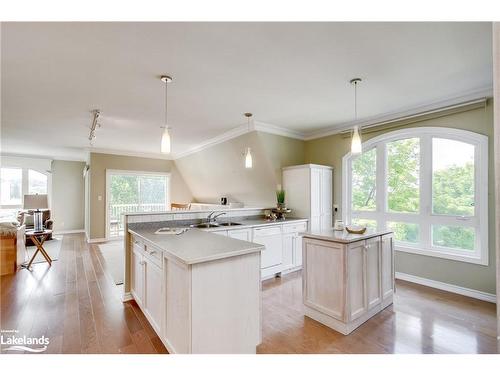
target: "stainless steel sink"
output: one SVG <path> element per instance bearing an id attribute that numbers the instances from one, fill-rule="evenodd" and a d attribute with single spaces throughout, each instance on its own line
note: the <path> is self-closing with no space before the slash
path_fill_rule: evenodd
<path id="1" fill-rule="evenodd" d="M 198 224 L 194 224 L 189 227 L 200 228 L 212 228 L 219 227 L 219 224 L 209 223 L 202 223 Z"/>
<path id="2" fill-rule="evenodd" d="M 219 226 L 233 226 L 242 225 L 241 223 L 231 222 L 225 222 L 223 223 L 219 223 Z"/>

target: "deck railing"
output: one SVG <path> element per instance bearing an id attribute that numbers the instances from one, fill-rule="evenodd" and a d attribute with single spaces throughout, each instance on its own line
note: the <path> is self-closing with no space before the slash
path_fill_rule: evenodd
<path id="1" fill-rule="evenodd" d="M 153 212 L 166 211 L 167 209 L 166 205 L 161 203 L 162 204 L 114 204 L 110 205 L 109 219 L 110 229 L 110 236 L 117 236 L 123 233 L 123 218 L 122 214 L 126 213 L 149 212 Z"/>

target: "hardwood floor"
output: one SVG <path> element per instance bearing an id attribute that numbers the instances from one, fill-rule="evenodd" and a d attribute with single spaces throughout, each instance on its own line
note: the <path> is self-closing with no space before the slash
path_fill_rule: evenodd
<path id="1" fill-rule="evenodd" d="M 345 336 L 303 315 L 302 298 L 302 287 L 300 273 L 296 273 L 264 282 L 263 287 L 263 342 L 258 348 L 258 353 L 374 353 L 496 353 L 500 353 L 496 338 L 496 308 L 494 304 L 407 282 L 397 280 L 397 290 L 394 304 L 390 306 L 365 323 L 349 335 Z"/>
<path id="2" fill-rule="evenodd" d="M 18 337 L 24 335 L 35 337 L 43 335 L 51 340 L 46 353 L 166 353 L 167 351 L 138 307 L 134 302 L 122 303 L 120 299 L 121 287 L 114 284 L 110 276 L 105 271 L 105 264 L 96 245 L 88 245 L 82 235 L 65 235 L 59 257 L 50 268 L 46 263 L 35 264 L 32 272 L 21 270 L 14 275 L 1 276 L 1 329 L 6 330 L 16 329 Z"/>
<path id="3" fill-rule="evenodd" d="M 348 336 L 344 336 L 315 321 L 303 316 L 301 281 L 300 272 L 263 282 L 263 342 L 258 348 L 258 353 L 497 353 L 495 304 L 485 302 L 401 281 L 397 281 L 397 294 L 394 306 L 389 307 Z M 88 245 L 82 235 L 65 235 L 59 259 L 49 268 L 46 263 L 35 264 L 32 272 L 21 270 L 14 275 L 4 276 L 0 279 L 0 323 L 3 330 L 18 330 L 16 336 L 45 336 L 51 338 L 47 353 L 166 353 L 167 351 L 138 307 L 134 302 L 122 303 L 120 299 L 121 287 L 115 285 L 106 270 L 106 265 L 96 245 Z"/>

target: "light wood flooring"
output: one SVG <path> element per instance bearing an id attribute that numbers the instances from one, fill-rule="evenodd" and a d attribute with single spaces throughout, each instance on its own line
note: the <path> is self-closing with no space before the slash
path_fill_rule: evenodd
<path id="1" fill-rule="evenodd" d="M 396 302 L 346 337 L 315 321 L 303 316 L 300 272 L 283 277 L 263 282 L 263 342 L 257 349 L 257 353 L 496 353 L 500 351 L 496 338 L 495 305 L 465 297 L 398 280 Z M 106 265 L 97 246 L 86 244 L 83 234 L 65 235 L 59 259 L 49 268 L 46 263 L 35 264 L 32 272 L 25 270 L 1 278 L 0 321 L 1 329 L 17 329 L 17 335 L 38 336 L 44 335 L 51 338 L 47 353 L 166 353 L 166 350 L 138 307 L 134 302 L 122 303 L 120 299 L 121 287 L 114 284 L 106 269 Z"/>

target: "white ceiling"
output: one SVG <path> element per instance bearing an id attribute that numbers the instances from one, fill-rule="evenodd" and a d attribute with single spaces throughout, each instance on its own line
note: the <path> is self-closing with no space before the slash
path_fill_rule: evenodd
<path id="1" fill-rule="evenodd" d="M 364 80 L 359 89 L 359 119 L 368 118 L 427 105 L 492 87 L 491 23 L 2 23 L 2 43 L 1 70 L 2 100 L 2 151 L 11 153 L 72 154 L 77 158 L 89 144 L 88 135 L 92 109 L 102 109 L 101 126 L 94 147 L 122 152 L 158 154 L 164 110 L 164 86 L 158 76 L 167 72 L 175 79 L 169 86 L 169 122 L 173 129 L 173 153 L 179 153 L 244 123 L 243 112 L 254 112 L 256 120 L 288 129 L 308 133 L 329 127 L 340 127 L 353 118 L 353 92 L 348 80 L 359 75 Z"/>

